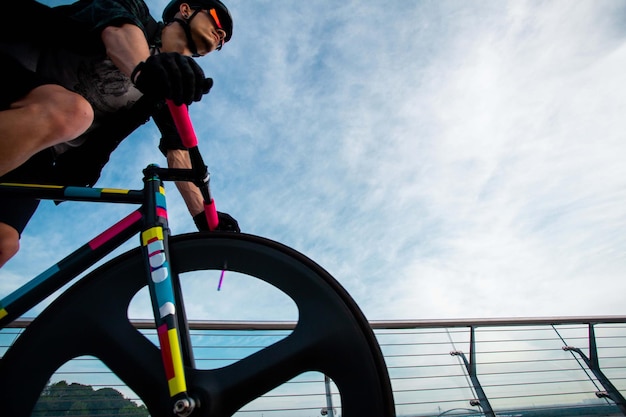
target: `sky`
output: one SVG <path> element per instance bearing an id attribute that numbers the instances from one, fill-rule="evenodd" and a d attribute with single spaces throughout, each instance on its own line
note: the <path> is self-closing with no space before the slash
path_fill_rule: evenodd
<path id="1" fill-rule="evenodd" d="M 211 93 L 190 109 L 202 152 L 212 174 L 212 189 L 219 210 L 235 216 L 244 232 L 276 240 L 303 253 L 324 267 L 348 290 L 369 320 L 624 315 L 626 252 L 626 141 L 626 99 L 623 93 L 626 82 L 626 3 L 610 0 L 499 1 L 419 0 L 292 1 L 228 0 L 234 20 L 233 39 L 221 50 L 197 61 L 215 83 Z M 0 293 L 9 293 L 129 212 L 129 207 L 44 202 L 23 234 L 20 253 L 0 271 Z M 294 313 L 283 295 L 229 274 L 218 297 L 213 282 L 210 287 L 223 318 L 254 319 L 292 319 Z M 152 121 L 133 133 L 116 151 L 96 187 L 140 188 L 142 169 L 151 162 L 166 164 L 157 147 L 159 135 Z M 170 224 L 175 234 L 193 231 L 195 226 L 172 185 L 167 188 Z M 149 7 L 157 20 L 166 1 L 149 0 Z M 203 298 L 197 312 L 213 318 Z"/>

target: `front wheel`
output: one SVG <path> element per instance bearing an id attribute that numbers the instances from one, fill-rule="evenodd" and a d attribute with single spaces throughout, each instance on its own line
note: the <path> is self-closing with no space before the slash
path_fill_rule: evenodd
<path id="1" fill-rule="evenodd" d="M 170 239 L 171 266 L 174 273 L 182 274 L 189 271 L 220 270 L 227 264 L 228 269 L 265 281 L 291 298 L 298 308 L 299 318 L 294 331 L 284 339 L 228 366 L 213 370 L 186 369 L 189 392 L 201 401 L 193 416 L 220 417 L 231 416 L 246 404 L 304 372 L 319 371 L 331 378 L 340 392 L 343 417 L 369 416 L 395 417 L 393 396 L 385 362 L 372 330 L 360 309 L 340 284 L 318 265 L 300 253 L 273 241 L 250 235 L 212 232 L 175 236 Z M 127 316 L 130 300 L 147 284 L 140 251 L 135 249 L 109 262 L 88 275 L 51 304 L 24 332 L 0 362 L 0 405 L 9 404 L 8 416 L 28 416 L 48 380 L 61 365 L 76 357 L 90 355 L 97 357 L 106 365 L 144 401 L 152 417 L 172 415 L 160 352 L 157 347 L 132 326 Z"/>

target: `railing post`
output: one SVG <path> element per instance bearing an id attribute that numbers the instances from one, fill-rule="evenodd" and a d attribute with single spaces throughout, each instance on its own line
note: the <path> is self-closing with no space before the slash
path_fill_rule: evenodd
<path id="1" fill-rule="evenodd" d="M 596 392 L 596 396 L 599 398 L 609 397 L 617 406 L 626 417 L 626 400 L 615 386 L 611 382 L 601 370 L 599 364 L 599 360 L 597 352 L 597 346 L 595 336 L 594 326 L 591 322 L 589 325 L 589 358 L 578 348 L 570 346 L 564 346 L 563 350 L 577 353 L 583 360 L 604 388 L 606 392 Z"/>
<path id="2" fill-rule="evenodd" d="M 334 417 L 334 411 L 332 399 L 332 395 L 330 385 L 330 379 L 328 376 L 324 375 L 325 387 L 326 397 L 327 409 L 326 407 L 327 413 L 328 417 Z"/>
<path id="3" fill-rule="evenodd" d="M 477 401 L 473 400 L 469 402 L 472 406 L 479 405 L 483 410 L 484 414 L 488 417 L 496 417 L 496 416 L 485 393 L 477 376 L 475 342 L 475 330 L 474 326 L 470 326 L 470 358 L 469 362 L 463 352 L 459 351 L 453 351 L 449 354 L 453 356 L 459 356 L 462 360 L 466 368 L 474 389 L 478 397 Z"/>

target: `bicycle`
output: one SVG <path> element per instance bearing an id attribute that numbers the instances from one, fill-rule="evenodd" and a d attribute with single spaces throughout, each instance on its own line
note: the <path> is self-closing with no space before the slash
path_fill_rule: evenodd
<path id="1" fill-rule="evenodd" d="M 142 399 L 152 417 L 188 416 L 229 417 L 246 404 L 303 372 L 318 371 L 333 379 L 339 391 L 344 417 L 370 416 L 395 417 L 393 395 L 386 365 L 372 329 L 358 306 L 342 286 L 324 269 L 306 256 L 278 242 L 252 235 L 214 230 L 219 221 L 209 186 L 208 170 L 198 149 L 197 139 L 185 106 L 168 104 L 192 161 L 192 169 L 172 169 L 149 165 L 143 172 L 143 190 L 131 190 L 23 184 L 0 184 L 0 195 L 18 195 L 51 200 L 135 204 L 139 208 L 0 301 L 0 329 L 5 327 L 54 292 L 78 276 L 78 281 L 64 291 L 32 321 L 0 360 L 0 415 L 29 416 L 46 384 L 57 369 L 71 359 L 86 355 L 97 357 Z M 297 325 L 289 336 L 241 360 L 220 369 L 200 370 L 195 367 L 181 284 L 181 273 L 203 271 L 236 271 L 262 280 L 286 294 L 296 303 L 299 315 Z M 191 181 L 199 187 L 204 198 L 207 220 L 212 231 L 173 236 L 168 229 L 164 181 Z M 152 343 L 130 323 L 127 313 L 132 297 L 148 285 L 159 344 Z M 110 260 L 82 277 L 82 273 L 138 233 L 140 246 Z"/>

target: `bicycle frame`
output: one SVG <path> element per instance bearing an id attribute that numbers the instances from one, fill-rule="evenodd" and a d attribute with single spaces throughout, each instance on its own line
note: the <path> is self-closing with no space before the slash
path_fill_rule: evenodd
<path id="1" fill-rule="evenodd" d="M 0 194 L 58 201 L 75 201 L 138 204 L 139 208 L 0 301 L 0 328 L 4 327 L 102 259 L 134 235 L 139 233 L 152 307 L 170 396 L 175 415 L 188 416 L 195 409 L 195 400 L 188 395 L 184 366 L 192 366 L 193 358 L 178 277 L 172 275 L 169 261 L 167 208 L 163 181 L 188 181 L 197 184 L 204 198 L 207 220 L 212 230 L 218 225 L 217 214 L 208 186 L 209 174 L 197 147 L 197 141 L 185 106 L 178 107 L 167 101 L 184 144 L 189 148 L 192 169 L 165 169 L 153 164 L 144 169 L 143 190 L 138 190 L 26 184 L 0 184 Z"/>
<path id="2" fill-rule="evenodd" d="M 55 291 L 77 277 L 78 282 L 69 288 L 37 317 L 16 340 L 0 360 L 0 408 L 12 415 L 25 416 L 33 409 L 46 383 L 60 366 L 79 355 L 92 355 L 99 358 L 132 388 L 146 404 L 152 415 L 186 417 L 192 414 L 219 416 L 232 415 L 244 405 L 302 373 L 317 370 L 334 379 L 340 390 L 346 416 L 371 415 L 395 417 L 392 389 L 382 353 L 370 326 L 356 303 L 334 278 L 309 258 L 279 243 L 251 235 L 227 233 L 195 233 L 170 237 L 163 181 L 191 181 L 198 187 L 203 197 L 206 219 L 210 230 L 217 229 L 219 219 L 209 188 L 209 175 L 198 149 L 194 131 L 184 106 L 179 107 L 167 102 L 191 162 L 191 169 L 163 169 L 151 164 L 144 170 L 143 189 L 139 190 L 22 184 L 0 184 L 0 194 L 52 200 L 136 204 L 140 207 L 11 294 L 0 301 L 0 330 L 19 317 Z M 180 281 L 190 271 L 224 270 L 227 261 L 232 270 L 265 281 L 291 298 L 298 307 L 299 319 L 296 330 L 285 338 L 225 368 L 206 370 L 195 367 Z M 131 299 L 148 284 L 160 351 L 128 322 L 127 313 Z M 114 258 L 85 275 L 80 275 L 135 234 L 139 235 L 140 247 Z M 170 251 L 177 264 L 170 264 Z M 73 320 L 78 311 L 83 316 Z"/>
<path id="3" fill-rule="evenodd" d="M 176 278 L 171 275 L 169 264 L 167 211 L 165 193 L 162 182 L 166 180 L 181 180 L 192 181 L 195 177 L 191 170 L 164 169 L 152 164 L 144 170 L 144 188 L 140 190 L 131 190 L 104 188 L 70 187 L 24 184 L 0 184 L 0 194 L 61 201 L 75 201 L 136 204 L 141 206 L 130 214 L 0 301 L 0 328 L 4 327 L 99 261 L 133 236 L 139 233 L 148 278 L 148 282 L 157 332 L 170 392 L 176 412 L 182 415 L 188 414 L 187 409 L 193 406 L 193 400 L 187 396 L 183 365 L 193 362 L 185 328 L 182 337 L 178 328 L 185 320 L 179 320 L 178 312 L 185 313 Z"/>
<path id="4" fill-rule="evenodd" d="M 144 216 L 139 208 L 64 258 L 0 301 L 0 328 L 19 317 L 55 291 L 67 283 L 83 271 L 93 265 L 140 231 Z M 114 203 L 144 204 L 144 191 L 113 189 L 103 189 L 24 184 L 0 184 L 0 195 L 18 196 L 38 199 L 62 201 L 78 201 Z"/>

